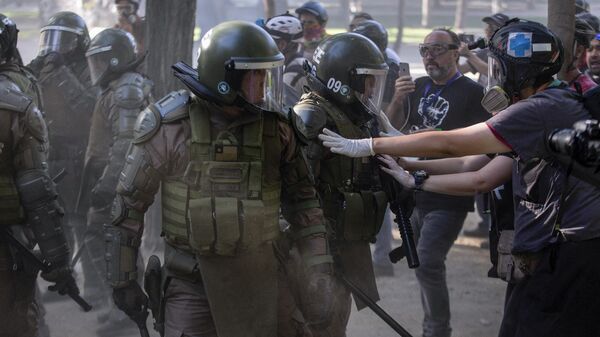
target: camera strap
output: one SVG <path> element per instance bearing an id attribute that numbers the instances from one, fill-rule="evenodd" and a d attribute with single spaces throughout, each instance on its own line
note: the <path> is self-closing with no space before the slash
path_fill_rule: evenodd
<path id="1" fill-rule="evenodd" d="M 567 168 L 563 182 L 563 186 L 560 198 L 557 207 L 557 214 L 554 222 L 553 231 L 553 237 L 557 238 L 558 242 L 566 241 L 563 234 L 560 230 L 560 226 L 562 218 L 563 212 L 563 205 L 566 198 L 568 187 L 568 179 L 572 171 L 574 160 L 572 158 Z"/>

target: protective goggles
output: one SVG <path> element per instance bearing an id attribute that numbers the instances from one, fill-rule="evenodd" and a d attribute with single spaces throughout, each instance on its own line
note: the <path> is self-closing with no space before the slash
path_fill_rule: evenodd
<path id="1" fill-rule="evenodd" d="M 455 50 L 459 47 L 455 44 L 435 43 L 430 44 L 419 44 L 419 52 L 422 57 L 426 57 L 427 53 L 433 57 L 437 57 L 444 54 L 449 50 Z"/>

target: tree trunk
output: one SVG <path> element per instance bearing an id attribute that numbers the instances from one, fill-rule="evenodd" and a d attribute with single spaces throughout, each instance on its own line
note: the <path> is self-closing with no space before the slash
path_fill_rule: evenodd
<path id="1" fill-rule="evenodd" d="M 501 1 L 499 0 L 491 0 L 491 12 L 494 14 L 500 12 L 501 12 Z"/>
<path id="2" fill-rule="evenodd" d="M 179 61 L 184 61 L 191 65 L 192 61 L 193 37 L 195 22 L 196 0 L 178 0 L 176 7 L 171 1 L 157 0 L 148 0 L 146 7 L 146 47 L 148 51 L 146 63 L 147 74 L 154 82 L 153 96 L 158 99 L 172 91 L 184 88 L 180 81 L 172 75 L 171 65 Z"/>
<path id="3" fill-rule="evenodd" d="M 393 49 L 398 53 L 400 53 L 401 45 L 402 47 L 402 42 L 404 23 L 404 18 L 405 0 L 398 0 L 398 16 L 397 27 L 398 31 L 395 44 L 394 43 Z"/>
<path id="4" fill-rule="evenodd" d="M 456 7 L 455 15 L 454 28 L 459 31 L 463 29 L 464 27 L 464 19 L 467 2 L 466 0 L 457 0 Z"/>
<path id="5" fill-rule="evenodd" d="M 564 61 L 563 66 L 558 75 L 558 79 L 564 79 L 568 64 L 572 57 L 572 51 L 574 31 L 575 0 L 548 0 L 548 27 L 559 37 L 563 44 L 564 50 Z"/>
<path id="6" fill-rule="evenodd" d="M 265 18 L 270 18 L 274 16 L 275 16 L 275 0 L 263 0 L 263 4 L 265 13 Z"/>
<path id="7" fill-rule="evenodd" d="M 429 24 L 429 19 L 430 9 L 429 0 L 422 0 L 422 9 L 421 26 L 423 27 L 427 27 Z"/>

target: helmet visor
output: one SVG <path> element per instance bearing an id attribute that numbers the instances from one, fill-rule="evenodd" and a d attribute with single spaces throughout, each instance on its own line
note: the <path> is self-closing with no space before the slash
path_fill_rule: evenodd
<path id="1" fill-rule="evenodd" d="M 387 69 L 380 69 L 358 68 L 356 71 L 357 80 L 353 81 L 358 84 L 353 86 L 355 94 L 358 99 L 367 109 L 372 114 L 379 114 L 381 107 L 381 103 L 384 96 L 387 72 Z"/>
<path id="2" fill-rule="evenodd" d="M 247 70 L 243 76 L 241 81 L 239 93 L 246 101 L 262 109 L 272 111 L 281 111 L 283 100 L 283 60 L 262 62 L 246 62 L 242 60 L 233 60 L 234 69 Z"/>
<path id="3" fill-rule="evenodd" d="M 488 61 L 488 83 L 486 88 L 486 92 L 487 91 L 496 86 L 501 87 L 504 85 L 506 78 L 506 72 L 502 63 L 494 56 L 490 55 Z"/>
<path id="4" fill-rule="evenodd" d="M 112 46 L 105 46 L 103 47 L 93 48 L 89 50 L 86 54 L 88 64 L 90 71 L 91 80 L 93 85 L 96 85 L 104 74 L 108 71 L 108 69 L 112 62 L 116 67 L 118 64 L 118 60 L 115 58 L 111 59 L 111 53 L 107 53 L 112 49 Z"/>
<path id="5" fill-rule="evenodd" d="M 42 56 L 52 52 L 57 52 L 61 54 L 65 54 L 76 49 L 78 37 L 77 31 L 66 27 L 58 26 L 54 28 L 48 27 L 44 27 L 41 32 L 39 47 L 39 55 Z"/>

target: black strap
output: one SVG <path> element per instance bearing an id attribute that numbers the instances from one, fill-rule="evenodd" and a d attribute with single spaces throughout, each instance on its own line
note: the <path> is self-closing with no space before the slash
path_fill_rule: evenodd
<path id="1" fill-rule="evenodd" d="M 574 161 L 573 158 L 567 168 L 564 180 L 563 181 L 563 186 L 559 202 L 557 206 L 558 208 L 553 228 L 553 236 L 560 239 L 564 239 L 560 230 L 560 224 L 562 219 L 563 211 L 563 205 L 566 198 L 568 187 L 568 179 L 572 171 Z"/>

